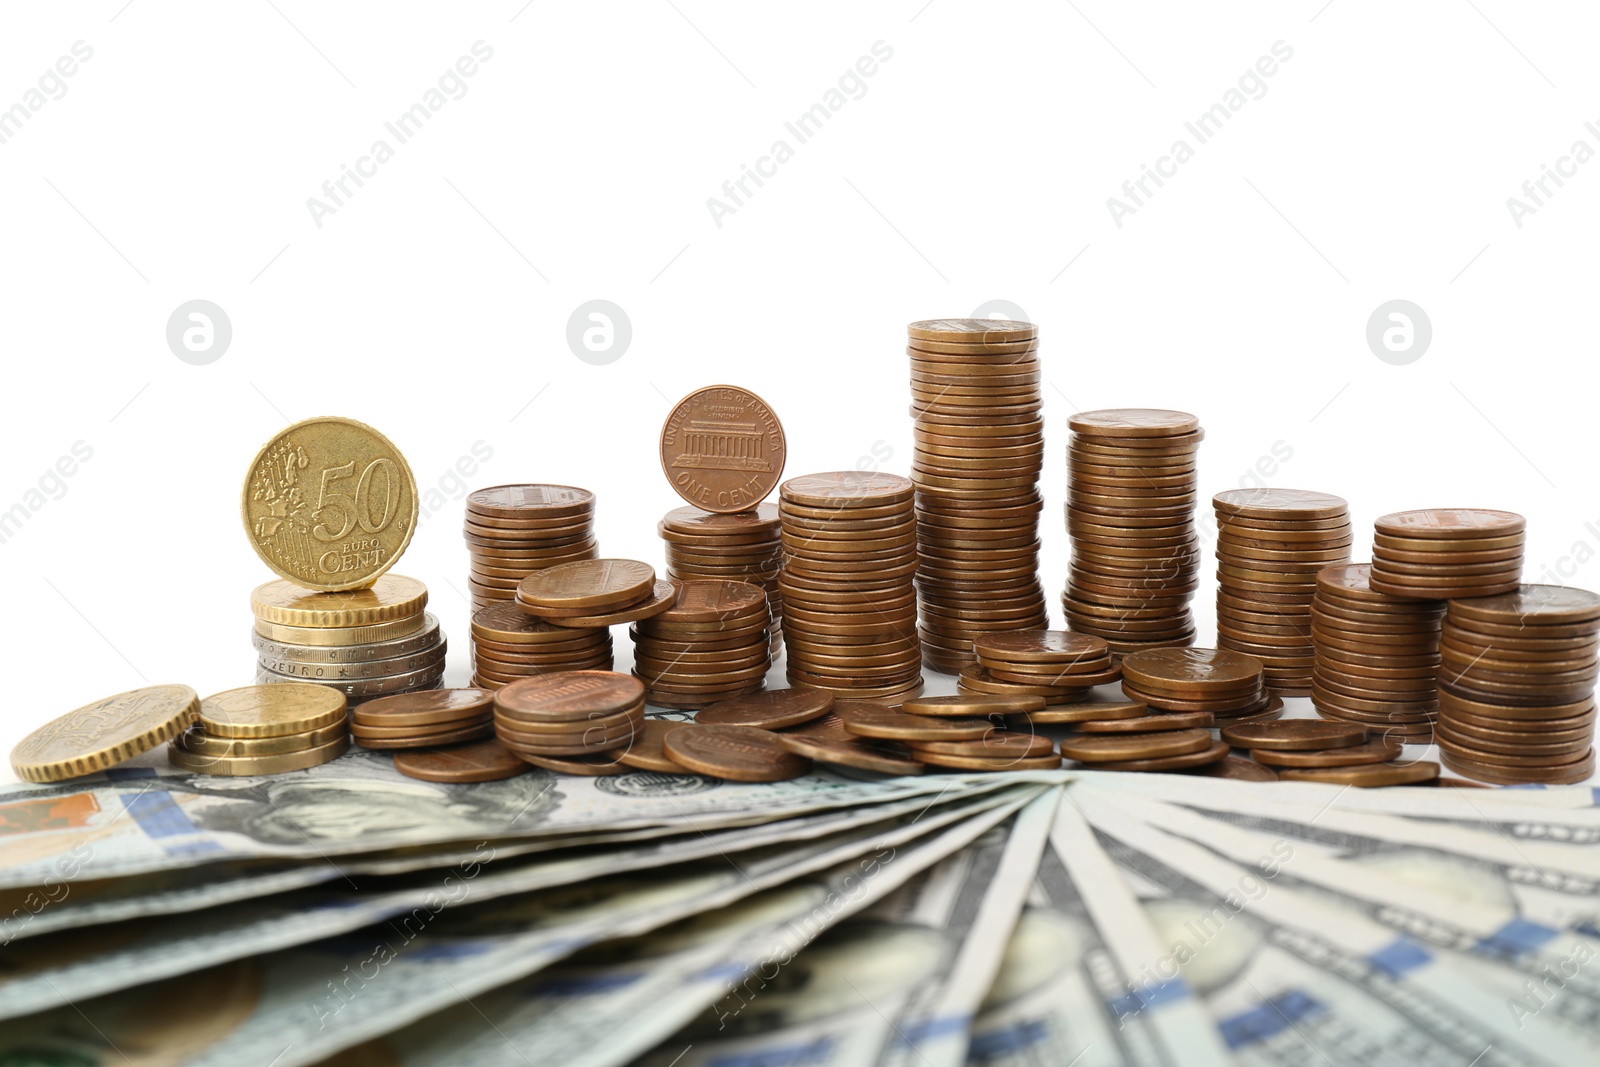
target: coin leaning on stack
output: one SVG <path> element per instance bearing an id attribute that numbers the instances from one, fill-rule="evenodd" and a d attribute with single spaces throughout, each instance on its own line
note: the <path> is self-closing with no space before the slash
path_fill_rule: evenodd
<path id="1" fill-rule="evenodd" d="M 783 483 L 780 504 L 786 560 L 781 580 L 785 608 L 783 624 L 790 685 L 824 689 L 863 699 L 890 699 L 922 690 L 922 657 L 917 626 L 917 596 L 914 581 L 918 566 L 913 482 L 897 475 L 849 471 L 803 476 Z"/>
<path id="2" fill-rule="evenodd" d="M 626 751 L 644 730 L 645 689 L 641 682 L 627 675 L 597 671 L 579 671 L 526 679 L 500 689 L 494 696 L 495 734 L 500 743 L 534 766 L 563 773 L 591 775 L 622 773 L 630 769 L 616 760 L 617 753 Z"/>
<path id="3" fill-rule="evenodd" d="M 1370 589 L 1370 564 L 1333 564 L 1318 572 L 1311 614 L 1311 634 L 1314 650 L 1312 702 L 1325 717 L 1369 725 L 1375 733 L 1413 743 L 1429 744 L 1437 711 L 1440 630 L 1445 611 L 1445 603 L 1392 597 Z"/>
<path id="4" fill-rule="evenodd" d="M 915 321 L 907 327 L 916 445 L 911 478 L 915 482 L 923 658 L 930 667 L 952 674 L 973 664 L 972 640 L 989 632 L 1041 628 L 1047 623 L 1045 596 L 1038 577 L 1039 519 L 1043 504 L 1038 485 L 1044 451 L 1037 327 L 1030 323 L 985 319 Z"/>
<path id="5" fill-rule="evenodd" d="M 376 696 L 434 688 L 441 682 L 448 646 L 436 619 L 424 610 L 429 597 L 425 586 L 415 579 L 386 573 L 369 588 L 336 592 L 311 592 L 285 580 L 266 583 L 251 593 L 255 623 L 252 639 L 259 657 L 257 683 L 308 682 L 337 689 L 353 703 Z"/>
<path id="6" fill-rule="evenodd" d="M 1594 772 L 1595 683 L 1600 669 L 1600 596 L 1587 591 L 1552 585 L 1525 585 L 1506 595 L 1449 601 L 1441 635 L 1440 707 L 1435 736 L 1444 765 L 1467 777 L 1497 784 L 1535 783 L 1566 784 L 1584 781 Z"/>
<path id="7" fill-rule="evenodd" d="M 613 640 L 608 626 L 582 629 L 562 626 L 529 615 L 514 603 L 499 603 L 476 610 L 471 625 L 474 670 L 473 686 L 493 690 L 524 677 L 557 672 L 589 669 L 610 670 L 613 665 Z"/>
<path id="8" fill-rule="evenodd" d="M 1310 614 L 1319 571 L 1330 564 L 1349 562 L 1352 537 L 1346 500 L 1330 494 L 1292 489 L 1265 488 L 1232 490 L 1217 494 L 1213 500 L 1217 524 L 1218 592 L 1217 596 L 1218 646 L 1254 657 L 1264 664 L 1267 687 L 1278 696 L 1305 696 L 1311 693 L 1314 661 Z"/>
<path id="9" fill-rule="evenodd" d="M 536 571 L 559 564 L 595 558 L 599 552 L 593 526 L 595 498 L 588 490 L 568 486 L 537 484 L 515 484 L 478 489 L 467 496 L 464 535 L 471 559 L 469 589 L 474 610 L 513 599 L 519 582 Z"/>
<path id="10" fill-rule="evenodd" d="M 650 702 L 658 706 L 679 709 L 695 709 L 763 690 L 772 665 L 771 612 L 763 590 L 749 583 L 726 581 L 690 581 L 677 584 L 677 600 L 669 611 L 635 623 L 630 632 L 635 645 L 634 675 L 645 684 Z"/>
<path id="11" fill-rule="evenodd" d="M 226 776 L 254 776 L 303 770 L 329 762 L 345 752 L 350 744 L 346 698 L 336 690 L 309 682 L 243 687 L 216 694 L 203 700 L 195 724 L 172 740 L 167 753 L 171 765 L 195 773 Z"/>
<path id="12" fill-rule="evenodd" d="M 764 502 L 752 510 L 730 513 L 709 512 L 695 507 L 681 507 L 667 513 L 657 528 L 665 544 L 668 579 L 680 585 L 695 581 L 729 581 L 747 583 L 765 591 L 775 624 L 782 623 L 782 598 L 779 582 L 783 559 L 780 518 L 777 506 Z M 781 635 L 774 625 L 774 655 L 781 649 Z"/>
<path id="13" fill-rule="evenodd" d="M 1374 590 L 1394 596 L 1433 600 L 1476 598 L 1514 592 L 1520 586 L 1523 566 L 1526 522 L 1520 514 L 1482 509 L 1427 509 L 1394 513 L 1376 519 L 1370 584 Z"/>
<path id="14" fill-rule="evenodd" d="M 1081 412 L 1070 417 L 1068 528 L 1072 545 L 1072 564 L 1062 601 L 1070 630 L 1103 638 L 1116 656 L 1156 647 L 1185 646 L 1194 640 L 1194 621 L 1189 605 L 1199 580 L 1200 549 L 1193 519 L 1197 494 L 1196 453 L 1204 435 L 1197 418 L 1185 412 L 1129 408 Z"/>
<path id="15" fill-rule="evenodd" d="M 350 732 L 356 744 L 369 749 L 417 749 L 451 745 L 480 740 L 493 734 L 494 691 L 478 688 L 437 690 L 379 698 L 350 710 Z"/>

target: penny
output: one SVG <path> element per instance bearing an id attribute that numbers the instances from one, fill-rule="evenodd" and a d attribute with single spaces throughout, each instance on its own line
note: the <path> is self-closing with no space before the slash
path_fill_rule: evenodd
<path id="1" fill-rule="evenodd" d="M 810 761 L 785 748 L 771 731 L 740 726 L 696 724 L 665 734 L 662 747 L 668 759 L 694 772 L 727 780 L 749 782 L 776 782 L 799 777 L 810 769 Z"/>
<path id="2" fill-rule="evenodd" d="M 493 725 L 493 714 L 491 712 L 462 720 L 424 725 L 367 725 L 352 721 L 347 728 L 348 732 L 359 741 L 410 741 L 468 730 L 476 730 Z"/>
<path id="3" fill-rule="evenodd" d="M 1445 767 L 1465 776 L 1494 784 L 1509 785 L 1532 783 L 1555 784 L 1573 784 L 1585 781 L 1594 774 L 1596 757 L 1591 749 L 1587 754 L 1576 760 L 1544 767 L 1507 767 L 1471 759 L 1448 751 L 1441 751 L 1440 758 Z"/>
<path id="4" fill-rule="evenodd" d="M 771 691 L 720 702 L 697 713 L 695 723 L 702 725 L 730 725 L 776 730 L 798 725 L 826 716 L 835 703 L 834 694 L 822 690 L 789 689 Z"/>
<path id="5" fill-rule="evenodd" d="M 345 696 L 332 687 L 307 683 L 287 683 L 237 688 L 209 696 L 200 704 L 198 720 L 208 733 L 216 737 L 257 738 L 304 733 L 347 721 L 347 702 Z"/>
<path id="6" fill-rule="evenodd" d="M 987 719 L 969 718 L 943 718 L 908 714 L 885 706 L 864 701 L 847 699 L 836 702 L 834 712 L 850 732 L 859 736 L 885 739 L 934 741 L 941 740 L 977 740 L 990 735 L 996 729 Z"/>
<path id="7" fill-rule="evenodd" d="M 491 737 L 495 732 L 493 722 L 481 722 L 446 731 L 431 732 L 410 737 L 390 737 L 380 738 L 366 737 L 352 732 L 351 736 L 359 747 L 376 750 L 401 750 L 464 743 Z"/>
<path id="8" fill-rule="evenodd" d="M 629 675 L 600 671 L 574 671 L 521 679 L 499 690 L 495 697 L 496 708 L 510 714 L 549 721 L 578 721 L 590 716 L 601 716 L 626 710 L 642 702 L 645 696 L 644 685 Z"/>
<path id="9" fill-rule="evenodd" d="M 1187 771 L 1221 762 L 1228 757 L 1228 746 L 1223 742 L 1217 741 L 1198 751 L 1174 756 L 1124 760 L 1108 760 L 1089 765 L 1089 769 L 1096 770 L 1139 773 Z"/>
<path id="10" fill-rule="evenodd" d="M 910 698 L 902 703 L 902 710 L 908 714 L 939 717 L 982 717 L 998 715 L 1013 715 L 1041 711 L 1046 707 L 1044 697 L 968 694 L 964 695 Z"/>
<path id="11" fill-rule="evenodd" d="M 398 752 L 394 758 L 394 766 L 402 774 L 419 780 L 441 783 L 471 783 L 503 780 L 527 773 L 532 766 L 492 739 L 433 749 L 420 749 Z"/>
<path id="12" fill-rule="evenodd" d="M 907 334 L 914 342 L 927 341 L 935 342 L 990 345 L 1028 341 L 1037 337 L 1038 329 L 1034 324 L 1010 320 L 986 319 L 937 319 L 913 322 L 908 325 Z"/>
<path id="13" fill-rule="evenodd" d="M 835 509 L 850 511 L 863 507 L 886 507 L 891 504 L 910 503 L 914 490 L 913 482 L 897 475 L 864 471 L 844 471 L 802 476 L 791 479 L 781 487 L 785 504 L 822 511 L 822 518 L 830 517 Z"/>
<path id="14" fill-rule="evenodd" d="M 803 731 L 778 733 L 772 736 L 787 750 L 799 756 L 820 762 L 883 774 L 902 776 L 922 774 L 925 770 L 924 764 L 900 753 L 852 737 Z"/>
<path id="15" fill-rule="evenodd" d="M 1378 531 L 1374 533 L 1373 546 L 1395 551 L 1410 553 L 1467 553 L 1496 552 L 1524 548 L 1527 538 L 1521 533 L 1499 537 L 1477 538 L 1466 537 L 1456 538 L 1421 538 L 1397 537 Z"/>
<path id="16" fill-rule="evenodd" d="M 1295 750 L 1254 749 L 1250 755 L 1260 763 L 1276 767 L 1315 768 L 1349 766 L 1376 763 L 1386 763 L 1399 758 L 1402 753 L 1402 746 L 1393 740 L 1377 738 L 1356 745 L 1329 749 Z"/>
<path id="17" fill-rule="evenodd" d="M 1001 757 L 987 757 L 959 755 L 923 751 L 916 753 L 916 758 L 923 764 L 944 769 L 994 773 L 1059 770 L 1062 758 L 1055 755 L 1032 757 L 1007 756 Z"/>
<path id="18" fill-rule="evenodd" d="M 1086 734 L 1115 734 L 1160 732 L 1174 730 L 1213 727 L 1216 716 L 1211 712 L 1177 712 L 1150 714 L 1115 720 L 1090 720 L 1078 724 L 1078 732 Z"/>
<path id="19" fill-rule="evenodd" d="M 1074 735 L 1060 740 L 1059 749 L 1062 756 L 1084 763 L 1153 759 L 1194 753 L 1213 747 L 1213 738 L 1204 728 L 1164 732 L 1121 735 Z"/>
<path id="20" fill-rule="evenodd" d="M 1012 732 L 997 732 L 982 739 L 970 741 L 912 741 L 907 743 L 914 757 L 927 753 L 946 755 L 961 755 L 993 759 L 1016 758 L 1035 758 L 1052 755 L 1055 751 L 1054 744 L 1049 738 L 1032 734 Z"/>
<path id="21" fill-rule="evenodd" d="M 419 515 L 416 482 L 404 457 L 386 437 L 368 425 L 347 418 L 319 417 L 292 424 L 265 443 L 250 464 L 242 490 L 241 513 L 252 548 L 274 573 L 306 590 L 339 591 L 368 587 L 393 565 L 409 544 Z"/>
<path id="22" fill-rule="evenodd" d="M 590 777 L 599 777 L 629 773 L 632 769 L 620 760 L 620 752 L 608 752 L 583 755 L 557 756 L 517 753 L 518 757 L 532 766 L 562 774 Z"/>
<path id="23" fill-rule="evenodd" d="M 758 506 L 780 482 L 786 458 L 786 440 L 783 427 L 767 403 L 752 392 L 732 385 L 717 385 L 699 389 L 677 402 L 665 421 L 660 434 L 660 458 L 664 472 L 676 492 L 695 508 L 718 513 L 738 513 Z"/>
<path id="24" fill-rule="evenodd" d="M 559 565 L 536 572 L 523 580 L 517 591 L 518 602 L 531 614 L 547 617 L 558 615 L 576 616 L 587 612 L 633 605 L 653 595 L 656 584 L 655 570 L 643 562 L 615 559 L 595 559 Z"/>
<path id="25" fill-rule="evenodd" d="M 27 782 L 50 783 L 101 771 L 139 755 L 177 736 L 196 718 L 201 702 L 193 689 L 182 685 L 155 685 L 108 697 L 57 717 L 24 737 L 11 751 L 11 764 L 18 777 Z"/>
<path id="26" fill-rule="evenodd" d="M 1107 653 L 1106 643 L 1099 638 L 1063 631 L 1036 630 L 987 635 L 974 642 L 979 654 L 987 653 L 1006 662 L 1055 664 L 1068 663 L 1081 658 L 1096 658 Z"/>
<path id="27" fill-rule="evenodd" d="M 1600 623 L 1600 594 L 1564 586 L 1526 584 L 1514 592 L 1493 597 L 1455 602 L 1450 607 L 1451 618 L 1465 620 L 1478 620 L 1503 626 L 1526 626 L 1535 631 L 1546 625 L 1567 625 L 1585 623 Z"/>
<path id="28" fill-rule="evenodd" d="M 276 755 L 254 756 L 218 756 L 193 753 L 171 744 L 167 751 L 169 764 L 192 773 L 223 776 L 252 777 L 286 773 L 322 765 L 340 756 L 349 748 L 350 738 L 345 734 L 332 741 L 315 747 Z"/>
<path id="29" fill-rule="evenodd" d="M 1333 519 L 1348 513 L 1348 502 L 1340 497 L 1326 493 L 1291 489 L 1264 488 L 1231 490 L 1216 494 L 1212 501 L 1218 512 L 1250 518 L 1276 518 Z"/>
<path id="30" fill-rule="evenodd" d="M 1367 729 L 1353 723 L 1295 719 L 1266 723 L 1229 725 L 1223 728 L 1221 737 L 1235 747 L 1256 750 L 1293 751 L 1318 750 L 1358 746 L 1367 741 Z"/>
<path id="31" fill-rule="evenodd" d="M 1230 694 L 1254 684 L 1261 676 L 1261 662 L 1255 658 L 1220 649 L 1170 648 L 1138 652 L 1123 658 L 1124 680 L 1140 688 L 1174 692 L 1200 698 L 1210 694 Z"/>
<path id="32" fill-rule="evenodd" d="M 1527 525 L 1523 516 L 1511 512 L 1482 509 L 1427 509 L 1392 513 L 1379 517 L 1375 522 L 1376 531 L 1389 536 L 1425 540 L 1470 538 L 1478 539 L 1503 537 L 1522 533 Z"/>
<path id="33" fill-rule="evenodd" d="M 679 589 L 673 582 L 663 580 L 655 582 L 652 590 L 645 599 L 618 610 L 591 615 L 570 616 L 566 615 L 552 616 L 547 620 L 565 628 L 584 629 L 597 629 L 619 624 L 636 622 L 657 617 L 671 610 L 679 598 Z"/>
<path id="34" fill-rule="evenodd" d="M 1418 761 L 1409 763 L 1395 762 L 1339 767 L 1307 768 L 1284 768 L 1278 773 L 1283 781 L 1307 781 L 1361 787 L 1372 787 L 1417 784 L 1433 781 L 1439 774 L 1439 763 Z"/>
<path id="35" fill-rule="evenodd" d="M 1279 776 L 1274 770 L 1251 760 L 1229 755 L 1224 758 L 1195 768 L 1189 769 L 1184 772 L 1191 775 L 1221 778 L 1244 781 L 1266 782 L 1279 780 Z"/>
<path id="36" fill-rule="evenodd" d="M 355 627 L 388 622 L 421 614 L 429 599 L 426 587 L 416 579 L 384 573 L 367 588 L 313 592 L 292 581 L 281 580 L 265 583 L 252 592 L 252 610 L 259 623 L 306 628 Z"/>
<path id="37" fill-rule="evenodd" d="M 751 509 L 728 513 L 716 512 L 692 506 L 678 508 L 667 513 L 661 521 L 665 529 L 693 535 L 703 535 L 709 538 L 719 538 L 735 534 L 768 535 L 777 533 L 779 525 L 779 513 L 775 504 L 762 503 Z"/>
<path id="38" fill-rule="evenodd" d="M 551 520 L 586 515 L 593 509 L 595 498 L 589 491 L 571 486 L 536 484 L 510 484 L 477 489 L 466 497 L 468 511 L 513 520 Z"/>
<path id="39" fill-rule="evenodd" d="M 688 727 L 689 723 L 660 719 L 650 719 L 645 722 L 641 731 L 637 733 L 627 748 L 617 753 L 617 760 L 632 769 L 679 775 L 690 773 L 688 769 L 672 761 L 665 753 L 663 745 L 665 734 Z"/>

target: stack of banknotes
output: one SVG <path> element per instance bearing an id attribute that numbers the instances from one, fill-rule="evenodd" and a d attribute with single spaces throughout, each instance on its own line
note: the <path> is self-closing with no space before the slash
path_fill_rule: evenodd
<path id="1" fill-rule="evenodd" d="M 439 786 L 398 776 L 385 755 L 358 751 L 310 771 L 259 779 L 221 779 L 137 766 L 56 786 L 11 786 L 0 797 L 0 1063 L 91 1065 L 583 1065 L 1060 1065 L 1161 1064 L 1564 1065 L 1600 1063 L 1600 817 L 1591 788 L 1353 790 L 1309 783 L 1254 784 L 1202 777 L 1066 772 L 864 780 L 823 773 L 766 786 L 651 773 L 582 779 L 539 772 L 496 783 Z"/>

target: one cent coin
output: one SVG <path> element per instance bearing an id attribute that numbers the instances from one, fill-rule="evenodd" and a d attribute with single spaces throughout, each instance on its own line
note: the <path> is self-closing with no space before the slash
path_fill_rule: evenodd
<path id="1" fill-rule="evenodd" d="M 1286 768 L 1280 771 L 1280 779 L 1288 781 L 1308 781 L 1362 787 L 1370 787 L 1417 784 L 1433 781 L 1439 777 L 1440 769 L 1438 762 L 1418 761 L 1410 763 L 1393 762 L 1341 767 L 1315 768 Z"/>
<path id="2" fill-rule="evenodd" d="M 1304 751 L 1256 749 L 1250 755 L 1260 763 L 1277 767 L 1309 768 L 1339 767 L 1388 762 L 1399 758 L 1403 750 L 1400 743 L 1390 739 L 1378 738 L 1360 744 L 1340 748 Z"/>
<path id="3" fill-rule="evenodd" d="M 517 589 L 517 599 L 534 614 L 557 615 L 580 615 L 592 609 L 614 608 L 637 603 L 651 595 L 657 582 L 654 567 L 638 561 L 617 559 L 594 559 L 562 564 L 539 571 L 522 580 Z"/>
<path id="4" fill-rule="evenodd" d="M 1085 763 L 1152 759 L 1190 754 L 1210 748 L 1213 742 L 1210 732 L 1202 728 L 1178 731 L 1125 735 L 1079 735 L 1066 738 L 1059 743 L 1060 752 L 1065 757 Z"/>
<path id="5" fill-rule="evenodd" d="M 1184 772 L 1192 775 L 1222 778 L 1234 780 L 1263 782 L 1278 781 L 1279 777 L 1276 771 L 1257 762 L 1229 754 L 1224 758 Z"/>
<path id="6" fill-rule="evenodd" d="M 1125 772 L 1173 772 L 1190 770 L 1222 761 L 1229 754 L 1226 742 L 1216 741 L 1205 748 L 1176 756 L 1116 761 L 1105 761 L 1092 764 L 1092 769 Z"/>
<path id="7" fill-rule="evenodd" d="M 852 736 L 803 730 L 773 734 L 774 738 L 790 752 L 824 763 L 883 774 L 901 776 L 924 774 L 925 765 L 900 752 L 882 747 Z"/>
<path id="8" fill-rule="evenodd" d="M 577 721 L 621 712 L 640 704 L 645 698 L 645 686 L 636 678 L 615 672 L 590 670 L 564 672 L 525 678 L 507 685 L 495 694 L 496 707 L 511 715 L 549 721 Z"/>
<path id="9" fill-rule="evenodd" d="M 727 384 L 700 389 L 679 401 L 666 420 L 660 436 L 660 456 L 664 472 L 677 493 L 696 508 L 718 513 L 742 512 L 759 506 L 780 482 L 786 458 L 786 439 L 781 423 L 765 401 L 747 390 Z"/>
<path id="10" fill-rule="evenodd" d="M 1482 509 L 1426 509 L 1392 513 L 1378 518 L 1375 522 L 1377 532 L 1390 536 L 1413 539 L 1429 539 L 1492 538 L 1524 533 L 1526 526 L 1525 517 L 1512 512 Z"/>
<path id="11" fill-rule="evenodd" d="M 405 727 L 429 727 L 487 717 L 493 712 L 495 693 L 482 687 L 422 691 L 377 698 L 361 704 L 351 712 L 352 721 L 368 726 Z"/>
<path id="12" fill-rule="evenodd" d="M 805 774 L 810 769 L 810 761 L 786 748 L 772 732 L 743 726 L 691 725 L 664 735 L 663 746 L 666 756 L 674 762 L 696 773 L 727 780 L 749 782 L 770 782 L 788 780 Z"/>
<path id="13" fill-rule="evenodd" d="M 942 717 L 962 717 L 1029 714 L 1043 711 L 1046 706 L 1045 698 L 1036 696 L 1019 696 L 968 694 L 951 696 L 915 697 L 903 701 L 902 710 L 909 714 Z"/>
<path id="14" fill-rule="evenodd" d="M 487 782 L 511 778 L 528 772 L 532 766 L 491 738 L 481 741 L 432 749 L 423 749 L 399 752 L 394 757 L 395 768 L 409 777 L 431 782 L 450 783 Z"/>
<path id="15" fill-rule="evenodd" d="M 193 689 L 182 685 L 156 685 L 108 697 L 62 715 L 27 735 L 11 752 L 11 764 L 18 777 L 28 782 L 49 783 L 101 771 L 149 750 L 176 736 L 196 718 L 201 702 Z"/>
<path id="16" fill-rule="evenodd" d="M 941 740 L 979 740 L 997 731 L 987 719 L 967 718 L 944 718 L 908 714 L 882 705 L 860 700 L 837 700 L 832 711 L 850 732 L 859 736 L 896 740 L 936 741 Z"/>
<path id="17" fill-rule="evenodd" d="M 652 719 L 646 721 L 642 730 L 636 734 L 628 748 L 617 754 L 617 760 L 635 769 L 668 774 L 689 774 L 688 769 L 672 761 L 664 751 L 664 739 L 667 734 L 687 727 L 691 724 L 670 720 Z"/>
<path id="18" fill-rule="evenodd" d="M 767 730 L 778 730 L 799 725 L 826 716 L 835 704 L 835 694 L 827 691 L 808 689 L 785 689 L 764 692 L 718 702 L 698 712 L 695 718 L 696 725 L 723 725 L 749 727 Z"/>
<path id="19" fill-rule="evenodd" d="M 1209 728 L 1214 725 L 1215 717 L 1213 712 L 1195 712 L 1158 713 L 1117 720 L 1086 721 L 1078 725 L 1078 732 L 1088 734 L 1119 734 L 1160 732 L 1184 729 Z"/>
<path id="20" fill-rule="evenodd" d="M 1369 737 L 1366 727 L 1356 723 L 1298 719 L 1258 723 L 1233 724 L 1223 728 L 1221 737 L 1235 747 L 1256 750 L 1291 751 L 1314 751 L 1363 745 Z"/>

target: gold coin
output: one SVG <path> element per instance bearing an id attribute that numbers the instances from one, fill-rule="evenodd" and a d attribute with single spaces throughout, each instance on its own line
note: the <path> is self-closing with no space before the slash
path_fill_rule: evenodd
<path id="1" fill-rule="evenodd" d="M 337 591 L 367 587 L 393 565 L 412 539 L 418 514 L 418 498 L 414 476 L 402 455 L 388 439 L 368 425 L 346 418 L 318 417 L 289 426 L 265 444 L 252 461 L 243 487 L 241 510 L 247 533 L 258 556 L 278 575 L 307 589 Z"/>
<path id="2" fill-rule="evenodd" d="M 319 684 L 287 682 L 238 688 L 207 697 L 200 705 L 199 721 L 208 733 L 217 737 L 242 738 L 262 738 L 309 732 L 346 721 L 346 697 L 336 688 Z"/>
<path id="3" fill-rule="evenodd" d="M 253 631 L 263 639 L 281 644 L 304 647 L 343 648 L 381 643 L 412 636 L 430 625 L 431 616 L 419 611 L 414 615 L 364 626 L 338 627 L 311 627 L 283 625 L 257 620 Z"/>
<path id="4" fill-rule="evenodd" d="M 427 588 L 418 580 L 398 575 L 384 575 L 368 588 L 327 592 L 312 592 L 290 581 L 279 580 L 263 584 L 252 592 L 252 609 L 259 623 L 302 628 L 364 627 L 414 616 L 420 617 L 428 599 Z"/>
<path id="5" fill-rule="evenodd" d="M 29 782 L 48 783 L 98 772 L 138 755 L 171 738 L 191 722 L 200 708 L 196 691 L 184 685 L 156 685 L 108 697 L 62 715 L 29 734 L 11 751 L 11 764 L 18 777 Z"/>
<path id="6" fill-rule="evenodd" d="M 308 732 L 261 738 L 240 738 L 218 737 L 209 734 L 201 724 L 193 725 L 173 739 L 172 746 L 202 756 L 241 757 L 279 755 L 302 751 L 331 743 L 348 732 L 346 725 L 342 722 Z"/>
<path id="7" fill-rule="evenodd" d="M 226 757 L 195 754 L 173 744 L 168 747 L 169 762 L 174 766 L 193 773 L 227 776 L 257 776 L 278 774 L 315 767 L 335 759 L 349 748 L 351 738 L 345 735 L 323 745 L 279 755 Z"/>

